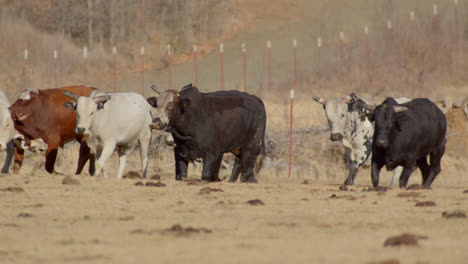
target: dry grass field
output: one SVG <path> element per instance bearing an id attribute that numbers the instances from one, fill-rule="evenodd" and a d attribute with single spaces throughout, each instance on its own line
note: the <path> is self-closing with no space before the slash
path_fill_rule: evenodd
<path id="1" fill-rule="evenodd" d="M 230 170 L 222 168 L 219 183 L 200 182 L 201 168 L 190 164 L 188 181 L 175 181 L 172 149 L 164 146 L 150 155 L 147 179 L 132 178 L 116 179 L 118 160 L 115 154 L 106 162 L 109 178 L 74 175 L 78 158 L 78 145 L 72 142 L 59 151 L 56 170 L 62 174 L 47 174 L 44 169 L 44 155 L 27 152 L 20 174 L 0 175 L 0 263 L 336 263 L 397 264 L 468 263 L 468 121 L 461 108 L 447 109 L 448 140 L 446 153 L 442 160 L 442 170 L 429 191 L 413 187 L 422 181 L 419 171 L 413 172 L 409 182 L 413 189 L 385 188 L 370 191 L 370 168 L 360 168 L 356 177 L 357 185 L 345 189 L 341 186 L 348 172 L 342 143 L 331 142 L 323 109 L 311 97 L 340 98 L 353 91 L 374 102 L 380 102 L 387 96 L 427 97 L 433 100 L 444 98 L 454 103 L 468 96 L 466 57 L 453 52 L 450 40 L 437 42 L 432 40 L 449 39 L 451 32 L 416 40 L 403 33 L 409 10 L 415 10 L 418 19 L 417 36 L 430 32 L 431 3 L 422 1 L 380 1 L 236 0 L 236 4 L 246 15 L 242 25 L 248 25 L 225 42 L 225 88 L 242 89 L 242 61 L 239 44 L 246 41 L 248 49 L 247 70 L 248 90 L 264 99 L 267 112 L 267 129 L 274 142 L 269 143 L 275 154 L 267 156 L 265 165 L 257 176 L 259 184 L 227 183 Z M 26 87 L 46 88 L 52 85 L 48 42 L 60 43 L 64 51 L 59 79 L 61 85 L 82 84 L 81 48 L 70 45 L 66 40 L 45 35 L 29 27 L 3 27 L 1 34 L 19 33 L 0 44 L 0 53 L 6 62 L 15 57 L 15 68 L 8 63 L 0 63 L 2 87 L 12 101 Z M 111 53 L 96 49 L 90 52 L 88 84 L 111 91 Z M 288 154 L 289 94 L 292 65 L 291 41 L 294 37 L 298 39 L 298 83 L 294 108 L 292 175 L 288 179 Z M 199 58 L 199 82 L 201 91 L 219 90 L 219 53 L 213 52 Z M 134 59 L 125 61 L 119 56 L 119 71 L 128 73 L 119 77 L 116 88 L 120 91 L 140 91 L 140 76 Z M 19 47 L 25 37 L 31 43 L 43 38 L 33 51 L 42 56 L 32 57 L 25 80 L 22 79 L 22 59 L 11 55 L 10 50 Z M 193 65 L 188 54 L 186 63 L 172 65 L 173 89 L 193 81 Z M 367 74 L 363 66 L 362 27 L 365 23 L 371 26 L 372 68 Z M 167 88 L 167 70 L 154 70 L 148 65 L 145 82 L 145 95 L 151 95 L 150 84 L 155 83 L 163 89 Z M 265 47 L 267 38 L 273 42 L 273 91 L 266 90 Z M 385 57 L 385 34 L 374 33 L 385 28 L 385 19 L 394 20 L 394 55 Z M 346 75 L 339 79 L 338 31 L 345 31 L 346 57 Z M 324 40 L 322 81 L 316 81 L 316 40 L 320 35 Z M 138 150 L 128 156 L 125 172 L 134 171 L 141 173 Z M 448 28 L 453 21 L 443 15 L 452 14 L 451 5 L 439 2 L 443 28 Z M 389 187 L 391 172 L 381 171 L 380 186 Z M 460 24 L 466 25 L 468 7 L 460 2 Z M 408 42 L 420 47 L 415 50 L 402 44 Z M 464 40 L 462 50 L 466 54 L 468 40 Z M 232 157 L 226 153 L 228 164 Z M 1 162 L 6 153 L 0 153 Z"/>

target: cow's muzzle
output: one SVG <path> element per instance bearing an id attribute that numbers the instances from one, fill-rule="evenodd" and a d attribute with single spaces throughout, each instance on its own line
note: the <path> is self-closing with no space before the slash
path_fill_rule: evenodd
<path id="1" fill-rule="evenodd" d="M 153 119 L 152 124 L 152 128 L 154 129 L 161 130 L 165 129 L 167 125 L 163 123 L 161 119 L 159 117 L 155 117 L 157 118 Z"/>
<path id="2" fill-rule="evenodd" d="M 338 133 L 331 134 L 331 137 L 330 137 L 332 141 L 341 141 L 343 138 L 342 134 Z"/>
<path id="3" fill-rule="evenodd" d="M 379 139 L 376 141 L 376 145 L 381 148 L 386 148 L 388 144 L 388 140 L 384 139 Z"/>
<path id="4" fill-rule="evenodd" d="M 83 135 L 85 131 L 85 128 L 80 127 L 76 127 L 76 131 L 75 129 L 76 134 L 78 134 Z"/>

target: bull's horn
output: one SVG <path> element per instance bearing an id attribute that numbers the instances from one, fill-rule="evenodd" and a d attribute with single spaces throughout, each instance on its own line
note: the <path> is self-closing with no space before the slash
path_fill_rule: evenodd
<path id="1" fill-rule="evenodd" d="M 319 103 L 323 105 L 326 105 L 324 104 L 328 101 L 322 98 L 316 97 L 314 95 L 313 99 Z"/>
<path id="2" fill-rule="evenodd" d="M 105 102 L 111 99 L 111 96 L 109 95 L 103 95 L 99 96 L 93 97 L 94 102 L 97 104 L 104 102 Z"/>
<path id="3" fill-rule="evenodd" d="M 152 90 L 158 94 L 160 94 L 160 92 L 159 88 L 155 85 L 153 85 L 155 84 L 151 85 Z"/>
<path id="4" fill-rule="evenodd" d="M 68 91 L 64 91 L 63 94 L 68 97 L 74 99 L 76 101 L 78 100 L 79 96 L 79 95 L 73 93 Z"/>
<path id="5" fill-rule="evenodd" d="M 365 104 L 365 106 L 364 106 L 367 110 L 374 111 L 376 107 L 376 105 L 374 104 Z"/>
<path id="6" fill-rule="evenodd" d="M 404 106 L 395 105 L 394 107 L 394 111 L 397 113 L 407 111 L 408 109 L 408 107 Z"/>

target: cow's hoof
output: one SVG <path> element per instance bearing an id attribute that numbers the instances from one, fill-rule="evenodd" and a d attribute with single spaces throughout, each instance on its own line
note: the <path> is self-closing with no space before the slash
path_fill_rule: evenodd
<path id="1" fill-rule="evenodd" d="M 221 182 L 221 179 L 217 178 L 210 180 L 213 182 Z"/>
<path id="2" fill-rule="evenodd" d="M 254 177 L 250 177 L 247 182 L 252 183 L 258 183 L 256 178 Z"/>

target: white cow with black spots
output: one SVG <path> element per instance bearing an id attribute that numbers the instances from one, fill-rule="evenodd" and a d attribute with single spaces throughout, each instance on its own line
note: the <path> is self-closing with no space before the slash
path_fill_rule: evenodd
<path id="1" fill-rule="evenodd" d="M 355 177 L 360 166 L 370 159 L 372 152 L 372 142 L 374 131 L 374 124 L 369 119 L 370 111 L 365 108 L 367 103 L 361 98 L 353 93 L 342 99 L 325 99 L 314 96 L 314 100 L 323 105 L 329 125 L 332 141 L 341 141 L 348 150 L 349 170 L 348 176 L 344 183 L 346 185 L 355 185 Z M 392 180 L 390 186 L 397 182 L 401 173 L 401 167 L 397 167 L 393 172 Z M 400 103 L 410 101 L 407 98 L 400 98 L 396 100 Z"/>

